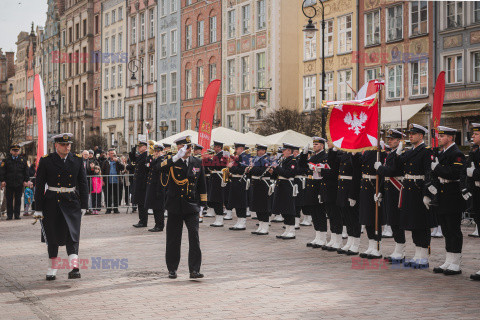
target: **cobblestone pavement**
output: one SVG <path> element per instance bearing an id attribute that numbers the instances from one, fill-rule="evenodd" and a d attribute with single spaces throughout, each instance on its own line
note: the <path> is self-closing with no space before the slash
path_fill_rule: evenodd
<path id="1" fill-rule="evenodd" d="M 448 277 L 431 273 L 433 266 L 443 263 L 443 239 L 433 239 L 430 270 L 393 269 L 389 266 L 363 266 L 363 262 L 339 254 L 305 247 L 305 243 L 313 238 L 313 227 L 303 227 L 297 234 L 297 239 L 288 241 L 275 239 L 275 235 L 283 232 L 281 223 L 273 225 L 269 236 L 256 236 L 249 234 L 255 227 L 256 220 L 248 220 L 248 231 L 231 231 L 227 229 L 235 222 L 227 221 L 224 228 L 208 228 L 214 218 L 206 218 L 200 229 L 200 234 L 203 257 L 202 271 L 206 277 L 198 281 L 189 281 L 186 249 L 188 242 L 184 231 L 184 250 L 177 280 L 168 279 L 164 260 L 165 244 L 165 232 L 153 234 L 143 229 L 134 229 L 131 224 L 138 222 L 136 214 L 86 216 L 83 220 L 80 259 L 88 259 L 87 269 L 81 270 L 82 280 L 67 280 L 67 270 L 59 270 L 56 281 L 48 282 L 44 280 L 48 258 L 45 245 L 39 242 L 40 226 L 31 224 L 32 220 L 0 221 L 0 319 L 7 319 L 210 319 L 388 319 L 480 319 L 480 282 L 469 281 L 468 276 L 480 268 L 480 239 L 465 237 L 474 227 L 465 227 L 463 275 Z M 384 243 L 384 254 L 393 250 L 393 239 L 386 239 Z M 407 233 L 407 253 L 411 256 L 415 250 Z M 129 259 L 115 266 L 107 259 Z M 361 247 L 364 251 L 367 240 L 363 234 Z M 66 258 L 65 248 L 61 247 L 61 257 Z"/>

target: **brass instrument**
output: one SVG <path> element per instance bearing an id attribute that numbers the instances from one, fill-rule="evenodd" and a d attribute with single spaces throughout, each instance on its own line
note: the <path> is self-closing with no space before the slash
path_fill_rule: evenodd
<path id="1" fill-rule="evenodd" d="M 148 143 L 149 147 L 148 152 L 149 155 L 153 155 L 154 153 L 154 146 L 156 142 L 157 141 L 151 140 L 149 140 Z"/>

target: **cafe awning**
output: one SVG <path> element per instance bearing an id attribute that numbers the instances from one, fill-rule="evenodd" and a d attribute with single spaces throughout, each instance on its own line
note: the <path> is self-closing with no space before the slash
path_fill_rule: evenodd
<path id="1" fill-rule="evenodd" d="M 398 106 L 386 107 L 382 107 L 381 114 L 381 121 L 382 127 L 395 128 L 406 127 L 409 119 L 411 118 L 421 110 L 428 104 L 424 103 L 421 103 L 419 104 L 414 104 Z"/>

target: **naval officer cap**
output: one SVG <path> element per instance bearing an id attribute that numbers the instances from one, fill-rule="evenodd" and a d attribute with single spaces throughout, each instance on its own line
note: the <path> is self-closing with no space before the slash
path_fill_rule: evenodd
<path id="1" fill-rule="evenodd" d="M 73 143 L 72 137 L 73 139 L 73 134 L 71 133 L 63 133 L 61 134 L 60 134 L 53 136 L 53 139 L 55 143 Z"/>
<path id="2" fill-rule="evenodd" d="M 457 130 L 455 129 L 443 126 L 438 126 L 437 130 L 438 132 L 438 134 L 444 134 L 454 136 L 456 135 Z"/>
<path id="3" fill-rule="evenodd" d="M 147 140 L 142 138 L 143 139 L 139 139 L 138 144 L 138 146 L 143 146 L 141 145 L 145 146 L 148 146 L 148 144 Z"/>
<path id="4" fill-rule="evenodd" d="M 256 144 L 255 147 L 257 150 L 267 150 L 268 148 L 268 146 L 263 144 Z"/>
<path id="5" fill-rule="evenodd" d="M 156 151 L 163 151 L 164 149 L 164 145 L 161 143 L 158 142 L 154 144 L 153 149 Z"/>
<path id="6" fill-rule="evenodd" d="M 194 150 L 203 150 L 204 148 L 204 147 L 198 144 L 195 144 L 194 142 L 193 147 L 194 145 Z"/>
<path id="7" fill-rule="evenodd" d="M 217 141 L 214 140 L 213 142 L 213 146 L 218 146 L 223 148 L 224 144 L 223 142 Z"/>
<path id="8" fill-rule="evenodd" d="M 480 123 L 471 123 L 472 127 L 472 131 L 474 132 L 476 131 L 480 131 Z"/>
<path id="9" fill-rule="evenodd" d="M 325 139 L 321 137 L 313 137 L 312 140 L 313 138 L 313 143 L 319 143 L 326 144 L 326 139 Z"/>
<path id="10" fill-rule="evenodd" d="M 164 148 L 170 148 L 171 146 L 171 144 L 169 143 L 163 143 Z"/>
<path id="11" fill-rule="evenodd" d="M 420 125 L 411 123 L 409 126 L 408 132 L 413 133 L 419 133 L 424 135 L 427 134 L 428 130 L 424 127 Z"/>
<path id="12" fill-rule="evenodd" d="M 234 147 L 235 149 L 239 147 L 246 148 L 246 144 L 244 143 L 239 143 L 235 142 L 234 145 Z"/>
<path id="13" fill-rule="evenodd" d="M 179 138 L 174 141 L 174 142 L 177 146 L 180 145 L 190 144 L 191 142 L 191 138 L 188 134 L 187 136 L 184 136 Z"/>
<path id="14" fill-rule="evenodd" d="M 297 150 L 301 149 L 299 147 L 289 143 L 283 143 L 283 149 L 291 149 L 293 152 L 293 150 Z"/>
<path id="15" fill-rule="evenodd" d="M 20 145 L 18 143 L 14 143 L 10 146 L 10 150 L 17 151 L 20 149 Z"/>
<path id="16" fill-rule="evenodd" d="M 401 131 L 394 129 L 388 129 L 386 137 L 389 138 L 393 138 L 400 139 L 405 136 Z"/>

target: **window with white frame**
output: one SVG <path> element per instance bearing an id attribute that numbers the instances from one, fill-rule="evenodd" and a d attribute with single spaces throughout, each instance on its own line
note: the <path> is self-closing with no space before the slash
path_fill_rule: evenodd
<path id="1" fill-rule="evenodd" d="M 257 1 L 257 30 L 261 30 L 265 28 L 266 26 L 266 1 L 264 0 L 261 0 Z"/>
<path id="2" fill-rule="evenodd" d="M 118 65 L 118 87 L 122 87 L 123 85 L 123 67 L 122 65 Z"/>
<path id="3" fill-rule="evenodd" d="M 185 72 L 186 90 L 186 99 L 191 99 L 192 97 L 192 71 L 191 69 L 187 69 Z"/>
<path id="4" fill-rule="evenodd" d="M 140 41 L 144 41 L 145 39 L 145 13 L 141 13 L 140 16 Z"/>
<path id="5" fill-rule="evenodd" d="M 351 100 L 352 98 L 352 70 L 343 70 L 338 72 L 338 93 L 339 99 L 340 101 L 347 100 Z"/>
<path id="6" fill-rule="evenodd" d="M 171 13 L 173 13 L 177 11 L 177 1 L 179 0 L 171 0 Z"/>
<path id="7" fill-rule="evenodd" d="M 227 93 L 234 93 L 234 88 L 235 68 L 235 60 L 232 59 L 227 61 Z"/>
<path id="8" fill-rule="evenodd" d="M 233 115 L 227 115 L 227 125 L 229 129 L 233 129 L 235 124 L 235 116 Z"/>
<path id="9" fill-rule="evenodd" d="M 447 28 L 451 28 L 460 27 L 463 25 L 463 2 L 461 1 L 446 1 L 445 5 L 446 7 L 446 14 Z"/>
<path id="10" fill-rule="evenodd" d="M 475 52 L 473 53 L 472 54 L 472 58 L 473 72 L 473 76 L 472 78 L 473 82 L 480 82 L 480 52 Z"/>
<path id="11" fill-rule="evenodd" d="M 307 37 L 306 33 L 304 33 L 304 59 L 305 61 L 309 60 L 313 60 L 316 59 L 316 51 L 317 41 L 316 39 L 317 37 L 316 32 L 313 38 L 311 38 Z"/>
<path id="12" fill-rule="evenodd" d="M 249 130 L 248 125 L 248 121 L 249 115 L 247 114 L 242 114 L 241 117 L 241 127 L 242 133 L 247 133 Z"/>
<path id="13" fill-rule="evenodd" d="M 115 118 L 115 101 L 113 100 L 111 101 L 110 116 L 111 118 Z"/>
<path id="14" fill-rule="evenodd" d="M 107 90 L 109 87 L 109 70 L 107 67 L 105 70 L 105 77 L 104 81 L 105 87 Z"/>
<path id="15" fill-rule="evenodd" d="M 327 57 L 333 55 L 333 39 L 334 35 L 333 30 L 333 19 L 331 20 L 325 21 L 325 37 L 326 41 L 324 43 L 325 56 Z M 322 55 L 322 50 L 320 47 L 319 56 L 320 58 Z M 322 36 L 320 32 L 320 37 Z M 320 41 L 321 45 L 322 41 Z"/>
<path id="16" fill-rule="evenodd" d="M 171 126 L 170 124 L 170 129 L 172 133 L 172 135 L 177 133 L 177 121 L 175 120 L 171 120 L 170 122 Z"/>
<path id="17" fill-rule="evenodd" d="M 155 24 L 154 9 L 150 9 L 149 12 L 149 38 L 153 38 L 155 35 Z"/>
<path id="18" fill-rule="evenodd" d="M 123 18 L 123 7 L 119 7 L 118 10 L 118 19 L 120 22 Z"/>
<path id="19" fill-rule="evenodd" d="M 266 57 L 265 52 L 260 52 L 262 53 L 257 53 L 257 87 L 260 88 L 265 88 L 266 84 Z"/>
<path id="20" fill-rule="evenodd" d="M 410 96 L 421 96 L 428 95 L 428 61 L 416 61 L 411 63 L 410 64 Z"/>
<path id="21" fill-rule="evenodd" d="M 172 72 L 170 75 L 171 79 L 171 95 L 170 99 L 172 103 L 177 101 L 177 74 L 176 72 Z"/>
<path id="22" fill-rule="evenodd" d="M 248 34 L 250 31 L 250 5 L 246 5 L 242 7 L 242 22 L 241 20 L 242 26 L 242 35 Z"/>
<path id="23" fill-rule="evenodd" d="M 104 119 L 108 119 L 109 104 L 106 100 L 106 102 L 104 102 L 104 106 L 103 117 Z"/>
<path id="24" fill-rule="evenodd" d="M 160 3 L 160 16 L 162 17 L 166 15 L 166 0 L 161 0 Z"/>
<path id="25" fill-rule="evenodd" d="M 205 88 L 204 87 L 204 70 L 203 66 L 198 66 L 197 69 L 197 97 L 203 97 Z"/>
<path id="26" fill-rule="evenodd" d="M 161 58 L 165 58 L 167 55 L 167 37 L 166 33 L 162 33 L 164 34 L 161 34 L 160 38 L 161 54 Z"/>
<path id="27" fill-rule="evenodd" d="M 316 106 L 316 75 L 312 75 L 310 76 L 305 76 L 303 79 L 303 91 L 304 103 L 303 107 L 304 111 L 307 111 L 314 110 Z"/>
<path id="28" fill-rule="evenodd" d="M 171 36 L 170 40 L 171 42 L 170 46 L 171 50 L 171 54 L 172 56 L 177 54 L 177 30 L 175 29 L 176 30 L 171 30 Z"/>
<path id="29" fill-rule="evenodd" d="M 155 78 L 155 59 L 154 54 L 150 54 L 149 57 L 149 67 L 150 65 L 149 80 L 150 82 L 154 82 Z"/>
<path id="30" fill-rule="evenodd" d="M 105 21 L 104 25 L 105 27 L 109 25 L 110 24 L 109 21 L 110 21 L 109 18 L 109 13 L 106 13 L 105 16 Z"/>
<path id="31" fill-rule="evenodd" d="M 414 36 L 424 34 L 428 32 L 428 15 L 427 17 L 428 9 L 428 1 L 412 1 L 408 4 L 410 4 L 410 35 Z"/>
<path id="32" fill-rule="evenodd" d="M 112 89 L 115 88 L 116 80 L 116 68 L 114 65 L 111 69 L 111 87 Z"/>
<path id="33" fill-rule="evenodd" d="M 192 119 L 188 119 L 190 118 L 186 119 L 185 120 L 185 130 L 191 130 L 192 128 Z"/>
<path id="34" fill-rule="evenodd" d="M 123 42 L 122 44 L 123 38 L 123 34 L 121 31 L 118 35 L 118 52 L 121 53 L 122 53 L 123 49 Z"/>
<path id="35" fill-rule="evenodd" d="M 108 37 L 106 38 L 105 39 L 105 48 L 104 48 L 106 53 L 109 53 L 110 52 L 109 49 L 110 42 Z"/>
<path id="36" fill-rule="evenodd" d="M 160 102 L 161 104 L 165 104 L 167 101 L 167 76 L 166 74 L 162 74 L 160 80 Z"/>
<path id="37" fill-rule="evenodd" d="M 334 99 L 334 89 L 333 72 L 326 72 L 325 75 L 325 90 L 324 99 L 329 101 L 333 101 Z M 323 90 L 323 87 L 321 92 L 320 90 L 320 97 Z M 320 83 L 320 86 L 322 86 L 322 83 Z M 323 76 L 320 76 L 320 80 L 322 77 Z"/>
<path id="38" fill-rule="evenodd" d="M 111 47 L 112 53 L 115 53 L 116 51 L 116 36 L 114 35 L 112 35 L 111 40 Z"/>
<path id="39" fill-rule="evenodd" d="M 339 53 L 343 53 L 352 51 L 352 25 L 351 21 L 352 19 L 352 15 L 347 15 L 338 18 L 339 39 L 338 44 Z"/>
<path id="40" fill-rule="evenodd" d="M 444 58 L 445 68 L 444 66 L 446 73 L 446 83 L 450 84 L 459 83 L 463 82 L 463 59 L 462 55 L 451 55 L 453 56 L 448 56 Z"/>
<path id="41" fill-rule="evenodd" d="M 403 95 L 403 65 L 399 64 L 386 67 L 387 77 L 387 99 L 392 99 L 401 98 Z"/>
<path id="42" fill-rule="evenodd" d="M 235 27 L 236 21 L 235 10 L 229 10 L 227 14 L 227 21 L 228 37 L 229 39 L 235 37 Z"/>
<path id="43" fill-rule="evenodd" d="M 247 56 L 241 58 L 241 90 L 242 92 L 250 90 L 249 89 L 249 57 Z"/>
<path id="44" fill-rule="evenodd" d="M 365 45 L 372 45 L 379 44 L 380 42 L 380 10 L 376 10 L 365 14 Z"/>
<path id="45" fill-rule="evenodd" d="M 122 101 L 123 100 L 119 99 L 117 101 L 117 113 L 119 117 L 121 117 L 123 112 L 122 103 Z"/>
<path id="46" fill-rule="evenodd" d="M 403 5 L 398 5 L 392 7 L 386 8 L 387 15 L 387 19 L 386 23 L 387 27 L 387 41 L 391 41 L 398 40 L 403 38 Z"/>
<path id="47" fill-rule="evenodd" d="M 113 25 L 116 21 L 116 10 L 112 10 L 112 23 Z"/>
<path id="48" fill-rule="evenodd" d="M 210 82 L 216 79 L 217 77 L 216 63 L 211 63 L 209 66 L 209 80 Z"/>
<path id="49" fill-rule="evenodd" d="M 197 22 L 197 47 L 199 46 L 203 46 L 204 44 L 204 22 L 203 20 Z"/>
<path id="50" fill-rule="evenodd" d="M 136 42 L 136 17 L 132 17 L 131 20 L 132 27 L 131 32 L 131 36 L 132 42 L 130 43 L 135 44 Z"/>
<path id="51" fill-rule="evenodd" d="M 365 83 L 369 82 L 369 81 L 378 79 L 381 72 L 381 67 L 377 67 L 373 68 L 365 69 Z"/>
<path id="52" fill-rule="evenodd" d="M 185 37 L 186 41 L 186 49 L 188 50 L 192 48 L 192 25 L 187 25 L 186 28 L 185 33 L 186 33 Z"/>
<path id="53" fill-rule="evenodd" d="M 473 21 L 476 23 L 480 22 L 480 3 L 479 1 L 475 1 L 473 5 L 474 5 L 473 10 Z"/>
<path id="54" fill-rule="evenodd" d="M 216 42 L 217 40 L 217 17 L 215 16 L 211 17 L 210 17 L 209 21 L 210 33 L 210 37 L 209 42 L 212 43 Z"/>

